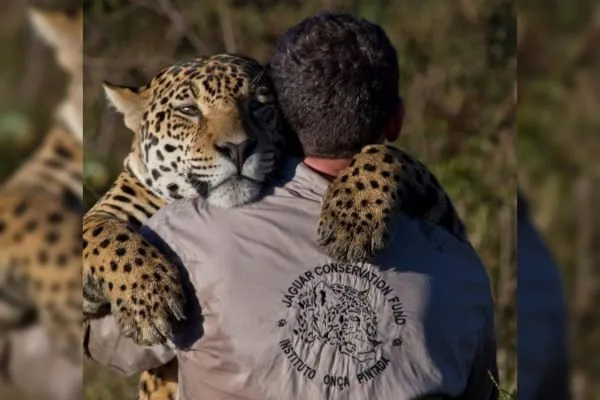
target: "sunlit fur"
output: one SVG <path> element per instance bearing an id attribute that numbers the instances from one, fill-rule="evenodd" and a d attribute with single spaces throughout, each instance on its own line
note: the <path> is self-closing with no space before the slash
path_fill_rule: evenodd
<path id="1" fill-rule="evenodd" d="M 243 57 L 220 55 L 207 58 L 200 58 L 171 66 L 159 74 L 146 86 L 139 88 L 126 88 L 105 84 L 107 95 L 112 104 L 124 115 L 126 124 L 137 134 L 132 150 L 125 163 L 127 169 L 157 195 L 167 201 L 202 196 L 211 204 L 222 207 L 234 207 L 252 201 L 260 194 L 262 183 L 274 168 L 278 129 L 278 118 L 274 95 L 260 65 Z M 250 143 L 239 167 L 222 150 L 228 143 L 237 144 Z M 192 106 L 197 107 L 198 115 L 189 115 L 179 110 Z"/>

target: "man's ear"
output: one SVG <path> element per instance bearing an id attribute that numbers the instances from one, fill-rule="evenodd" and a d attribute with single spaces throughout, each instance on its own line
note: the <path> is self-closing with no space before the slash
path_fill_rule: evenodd
<path id="1" fill-rule="evenodd" d="M 403 99 L 399 96 L 397 106 L 395 111 L 388 124 L 385 139 L 390 142 L 394 142 L 398 139 L 400 135 L 402 130 L 405 112 Z"/>
<path id="2" fill-rule="evenodd" d="M 112 106 L 115 107 L 117 111 L 123 115 L 125 124 L 128 128 L 134 132 L 137 132 L 139 126 L 144 112 L 147 96 L 145 87 L 132 87 L 115 85 L 107 82 L 103 82 L 103 87 L 107 98 Z"/>

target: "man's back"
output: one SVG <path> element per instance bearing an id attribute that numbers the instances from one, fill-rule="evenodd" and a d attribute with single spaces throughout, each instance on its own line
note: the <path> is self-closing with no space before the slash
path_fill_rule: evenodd
<path id="1" fill-rule="evenodd" d="M 345 265 L 332 262 L 318 245 L 317 234 L 322 197 L 330 182 L 321 176 L 343 180 L 356 170 L 353 158 L 367 146 L 397 141 L 402 127 L 405 106 L 398 92 L 400 77 L 396 50 L 381 27 L 348 14 L 325 12 L 300 22 L 281 36 L 269 61 L 269 75 L 289 138 L 296 137 L 303 156 L 302 163 L 288 163 L 283 172 L 289 179 L 257 203 L 237 209 L 214 209 L 195 201 L 167 205 L 150 220 L 149 226 L 183 262 L 183 274 L 196 298 L 183 330 L 177 338 L 180 399 L 338 400 L 448 398 L 462 394 L 462 400 L 497 399 L 489 374 L 496 374 L 495 349 L 491 294 L 487 275 L 472 249 L 438 226 L 401 216 L 394 240 L 373 264 Z M 128 374 L 156 366 L 175 355 L 163 349 L 141 349 L 141 360 L 136 361 L 108 317 L 106 321 L 92 321 L 88 339 L 90 355 Z M 214 171 L 207 171 L 206 190 L 218 193 L 221 180 Z M 381 194 L 397 200 L 390 186 L 382 185 Z M 402 176 L 383 170 L 380 174 L 401 182 Z M 254 163 L 250 157 L 240 150 L 240 162 Z M 376 175 L 376 167 L 365 162 L 364 170 Z M 190 174 L 183 162 L 177 173 Z M 383 163 L 393 163 L 395 157 L 384 157 Z M 238 166 L 238 174 L 244 176 L 244 164 Z M 357 191 L 365 189 L 365 184 L 356 182 Z M 365 211 L 364 219 L 374 215 Z M 370 181 L 373 190 L 380 186 Z M 417 182 L 424 177 L 415 173 Z"/>
<path id="2" fill-rule="evenodd" d="M 317 228 L 322 196 L 329 182 L 302 164 L 288 163 L 287 172 L 290 180 L 255 204 L 233 210 L 210 208 L 198 201 L 179 203 L 166 207 L 151 220 L 149 225 L 182 260 L 201 308 L 189 320 L 202 322 L 190 326 L 178 339 L 178 347 L 188 349 L 179 352 L 181 393 L 183 399 L 411 399 L 430 394 L 458 395 L 469 385 L 468 396 L 485 400 L 489 385 L 486 367 L 493 370 L 495 364 L 492 305 L 488 278 L 476 254 L 445 231 L 425 221 L 409 219 L 403 216 L 393 244 L 371 265 L 348 265 L 333 263 L 317 245 Z"/>

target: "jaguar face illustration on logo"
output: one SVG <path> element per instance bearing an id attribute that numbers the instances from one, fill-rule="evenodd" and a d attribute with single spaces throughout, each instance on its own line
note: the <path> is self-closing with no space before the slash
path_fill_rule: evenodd
<path id="1" fill-rule="evenodd" d="M 317 266 L 296 277 L 283 294 L 281 301 L 285 308 L 285 317 L 278 319 L 277 326 L 281 331 L 279 347 L 293 370 L 304 378 L 319 381 L 330 390 L 344 390 L 354 385 L 366 385 L 378 378 L 389 369 L 397 352 L 403 343 L 403 330 L 408 318 L 402 303 L 392 286 L 374 269 L 359 265 L 331 263 Z"/>
<path id="2" fill-rule="evenodd" d="M 330 284 L 320 281 L 312 290 L 305 292 L 298 296 L 296 326 L 293 330 L 294 334 L 299 335 L 306 344 L 319 340 L 336 347 L 340 353 L 349 356 L 357 363 L 364 363 L 371 364 L 376 361 L 376 349 L 382 342 L 377 339 L 377 317 L 375 311 L 368 301 L 368 290 L 359 291 L 349 286 L 338 284 Z"/>

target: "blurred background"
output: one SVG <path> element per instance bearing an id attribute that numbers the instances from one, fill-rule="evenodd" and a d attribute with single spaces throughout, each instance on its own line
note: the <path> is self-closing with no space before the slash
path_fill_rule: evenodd
<path id="1" fill-rule="evenodd" d="M 37 147 L 50 125 L 52 114 L 64 94 L 66 77 L 62 70 L 56 65 L 52 50 L 38 38 L 29 24 L 26 13 L 27 2 L 18 0 L 3 1 L 0 16 L 0 186 Z M 34 400 L 18 390 L 6 384 L 0 375 L 0 399 L 13 400 Z M 31 1 L 31 4 L 43 7 L 49 6 L 43 0 Z"/>
<path id="2" fill-rule="evenodd" d="M 464 0 L 449 2 L 434 0 L 406 1 L 362 0 L 347 1 L 241 0 L 224 1 L 162 0 L 85 0 L 85 153 L 86 200 L 88 207 L 96 201 L 122 169 L 122 162 L 130 147 L 132 136 L 116 113 L 106 105 L 101 87 L 102 81 L 130 85 L 145 84 L 164 67 L 187 58 L 221 52 L 238 52 L 265 62 L 279 35 L 294 24 L 322 9 L 338 9 L 352 12 L 382 25 L 397 48 L 401 70 L 401 91 L 407 106 L 406 125 L 399 143 L 429 165 L 454 199 L 459 212 L 467 222 L 470 235 L 492 278 L 497 304 L 496 320 L 499 331 L 499 357 L 502 387 L 511 392 L 516 383 L 515 340 L 515 289 L 516 125 L 516 13 L 512 0 Z M 86 369 L 86 399 L 131 399 L 136 379 L 124 379 L 99 367 L 88 365 Z"/>
<path id="3" fill-rule="evenodd" d="M 522 0 L 519 4 L 517 33 L 514 3 L 502 0 L 412 1 L 388 0 L 321 1 L 267 0 L 197 1 L 189 0 L 83 0 L 86 13 L 85 35 L 86 113 L 85 166 L 87 206 L 92 205 L 120 170 L 132 137 L 118 116 L 106 106 L 100 87 L 102 79 L 122 84 L 143 84 L 164 67 L 176 61 L 202 54 L 234 50 L 264 62 L 279 34 L 303 18 L 327 7 L 352 11 L 382 25 L 398 49 L 402 74 L 400 87 L 408 108 L 405 130 L 398 144 L 415 154 L 435 171 L 467 223 L 471 238 L 490 273 L 497 304 L 498 352 L 502 387 L 511 391 L 516 385 L 515 338 L 515 221 L 517 165 L 519 182 L 530 204 L 532 217 L 551 248 L 561 272 L 569 313 L 573 400 L 600 399 L 600 312 L 598 308 L 600 261 L 600 214 L 593 207 L 600 202 L 599 165 L 596 155 L 600 154 L 600 9 L 596 1 Z M 4 180 L 36 146 L 47 127 L 53 107 L 62 94 L 64 78 L 47 47 L 34 38 L 24 16 L 25 0 L 4 1 L 0 21 L 0 180 Z M 94 365 L 86 365 L 86 399 L 131 399 L 136 391 L 137 377 L 126 379 Z M 20 399 L 19 394 L 0 390 L 0 399 Z M 517 142 L 515 120 L 520 131 Z M 517 110 L 516 78 L 519 89 Z"/>
<path id="4" fill-rule="evenodd" d="M 518 17 L 518 133 L 517 150 L 519 181 L 530 203 L 532 217 L 549 245 L 561 270 L 568 309 L 572 372 L 571 383 L 574 399 L 600 399 L 600 310 L 597 306 L 600 294 L 600 213 L 596 210 L 600 200 L 600 52 L 600 4 L 597 0 L 556 1 L 524 0 L 519 2 Z"/>
<path id="5" fill-rule="evenodd" d="M 32 151 L 46 132 L 55 106 L 64 94 L 65 74 L 56 66 L 51 49 L 36 36 L 28 22 L 26 12 L 27 1 L 12 0 L 3 2 L 0 18 L 0 182 L 4 181 L 14 170 Z M 30 3 L 39 5 L 40 1 Z"/>

